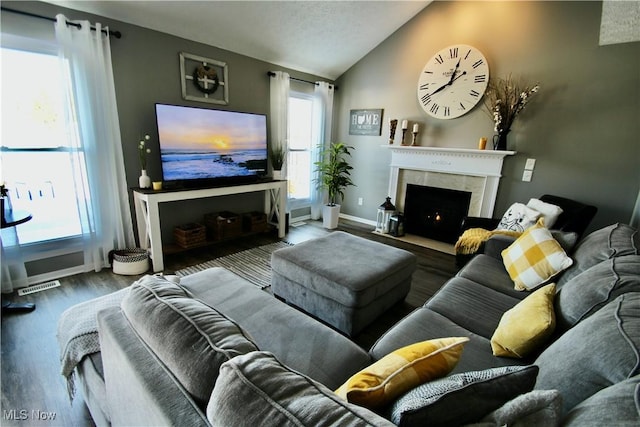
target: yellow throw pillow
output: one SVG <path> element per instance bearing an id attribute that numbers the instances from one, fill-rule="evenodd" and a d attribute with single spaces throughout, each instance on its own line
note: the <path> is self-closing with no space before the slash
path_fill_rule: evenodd
<path id="1" fill-rule="evenodd" d="M 516 290 L 530 290 L 544 283 L 573 264 L 573 260 L 568 257 L 560 245 L 545 226 L 541 218 L 537 224 L 525 231 L 518 239 L 502 252 L 504 266 L 514 282 Z"/>
<path id="2" fill-rule="evenodd" d="M 437 339 L 416 343 L 396 350 L 366 368 L 355 374 L 335 392 L 342 398 L 352 403 L 369 408 L 376 408 L 389 403 L 401 394 L 416 386 L 431 380 L 445 376 L 455 367 L 461 355 L 464 344 L 470 340 L 465 337 L 454 337 Z"/>
<path id="3" fill-rule="evenodd" d="M 491 345 L 494 355 L 515 358 L 523 358 L 536 349 L 553 333 L 555 326 L 554 300 L 556 284 L 552 283 L 535 291 L 511 309 L 504 313 L 491 339 Z"/>

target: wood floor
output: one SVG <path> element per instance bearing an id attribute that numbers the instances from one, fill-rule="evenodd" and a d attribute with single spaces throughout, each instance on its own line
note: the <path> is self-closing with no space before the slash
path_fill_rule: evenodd
<path id="1" fill-rule="evenodd" d="M 71 406 L 66 391 L 66 384 L 60 373 L 59 351 L 56 339 L 56 323 L 63 311 L 74 305 L 128 286 L 135 280 L 138 276 L 119 276 L 106 269 L 98 273 L 86 273 L 60 279 L 61 286 L 22 297 L 12 294 L 11 299 L 16 302 L 32 302 L 36 304 L 36 311 L 22 314 L 3 314 L 1 325 L 1 405 L 0 426 L 92 426 L 93 422 L 84 404 L 80 392 Z M 339 230 L 408 250 L 416 254 L 418 259 L 418 267 L 413 276 L 411 291 L 405 301 L 392 308 L 373 325 L 353 339 L 367 350 L 382 333 L 416 307 L 421 305 L 435 293 L 443 283 L 457 272 L 453 256 L 381 236 L 372 233 L 372 228 L 341 219 Z M 278 240 L 274 233 L 253 236 L 239 240 L 222 243 L 165 257 L 165 274 L 218 257 Z M 323 236 L 332 231 L 324 229 L 318 222 L 310 221 L 303 225 L 290 228 L 285 240 L 295 244 L 306 240 Z"/>

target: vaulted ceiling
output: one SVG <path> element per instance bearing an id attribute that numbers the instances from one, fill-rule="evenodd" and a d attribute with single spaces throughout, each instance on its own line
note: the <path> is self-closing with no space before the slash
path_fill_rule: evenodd
<path id="1" fill-rule="evenodd" d="M 432 0 L 399 1 L 181 1 L 63 1 L 53 0 L 47 2 L 73 9 L 91 13 L 214 46 L 296 70 L 334 79 L 338 77 L 429 4 Z"/>

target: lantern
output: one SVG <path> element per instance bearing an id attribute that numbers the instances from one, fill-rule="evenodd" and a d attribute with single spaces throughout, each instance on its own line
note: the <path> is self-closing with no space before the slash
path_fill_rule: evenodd
<path id="1" fill-rule="evenodd" d="M 385 202 L 378 207 L 377 214 L 376 228 L 375 231 L 380 233 L 387 234 L 389 231 L 389 221 L 392 215 L 396 213 L 396 208 L 391 202 L 390 197 L 387 197 Z"/>
<path id="2" fill-rule="evenodd" d="M 404 217 L 402 213 L 398 213 L 391 216 L 389 222 L 389 234 L 395 237 L 401 237 L 405 235 L 404 228 Z"/>

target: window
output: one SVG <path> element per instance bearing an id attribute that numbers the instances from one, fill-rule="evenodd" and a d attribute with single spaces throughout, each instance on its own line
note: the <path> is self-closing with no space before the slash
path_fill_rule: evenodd
<path id="1" fill-rule="evenodd" d="M 65 116 L 62 77 L 58 58 L 55 53 L 8 48 L 3 46 L 2 51 L 2 143 L 0 154 L 2 179 L 10 190 L 10 197 L 13 208 L 27 210 L 34 218 L 16 229 L 21 244 L 38 243 L 77 236 L 81 233 L 80 219 L 76 201 L 74 171 L 78 168 L 72 162 L 70 153 L 74 150 L 69 145 L 68 127 Z M 82 164 L 82 153 L 77 153 Z"/>
<path id="2" fill-rule="evenodd" d="M 289 115 L 288 119 L 289 149 L 287 163 L 287 171 L 289 206 L 295 209 L 310 205 L 312 185 L 312 148 L 313 100 L 311 96 L 296 92 L 291 92 L 289 99 Z"/>

